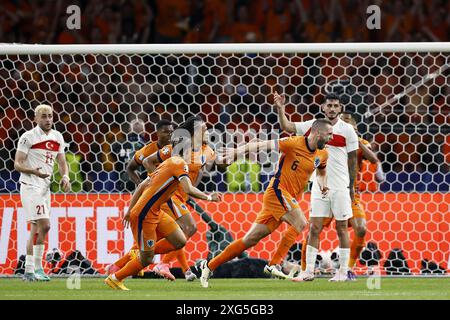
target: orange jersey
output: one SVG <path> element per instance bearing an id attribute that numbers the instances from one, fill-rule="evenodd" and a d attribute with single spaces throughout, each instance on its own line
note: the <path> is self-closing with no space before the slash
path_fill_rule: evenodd
<path id="1" fill-rule="evenodd" d="M 361 148 L 358 148 L 357 153 L 357 170 L 358 170 L 356 179 L 354 185 L 355 192 L 358 193 L 359 187 L 360 181 L 361 183 L 362 173 L 362 167 L 363 169 L 362 163 L 365 159 L 363 155 L 363 152 Z M 359 141 L 363 144 L 370 147 L 370 143 L 366 140 L 362 138 L 358 138 Z"/>
<path id="2" fill-rule="evenodd" d="M 197 181 L 200 171 L 207 163 L 215 160 L 216 156 L 215 152 L 208 145 L 204 144 L 202 147 L 201 151 L 193 152 L 191 154 L 191 160 L 188 164 L 189 172 L 189 176 L 193 184 Z M 160 161 L 164 161 L 171 156 L 173 146 L 169 145 L 164 147 L 158 151 L 158 158 Z M 177 196 L 184 202 L 188 200 L 189 196 L 179 187 L 175 194 Z"/>
<path id="3" fill-rule="evenodd" d="M 142 165 L 142 163 L 145 158 L 158 151 L 160 148 L 158 145 L 157 141 L 153 142 L 152 142 L 146 145 L 137 151 L 136 152 L 134 156 L 134 160 L 135 160 L 137 164 Z"/>
<path id="4" fill-rule="evenodd" d="M 147 218 L 154 223 L 158 223 L 160 216 L 160 206 L 169 200 L 177 188 L 182 177 L 188 177 L 189 170 L 187 164 L 181 157 L 175 156 L 176 157 L 171 157 L 162 163 L 151 175 L 151 184 L 145 189 L 137 202 L 131 211 L 131 217 L 139 217 L 139 221 L 142 221 Z"/>
<path id="5" fill-rule="evenodd" d="M 307 138 L 303 136 L 294 136 L 289 138 L 281 139 L 278 142 L 278 146 L 279 150 L 282 154 L 279 160 L 277 172 L 271 180 L 269 187 L 273 187 L 275 189 L 281 188 L 286 191 L 296 199 L 304 190 L 308 183 L 310 177 L 316 168 L 322 169 L 326 167 L 326 162 L 328 158 L 328 154 L 326 150 L 317 150 L 311 151 L 307 143 Z"/>

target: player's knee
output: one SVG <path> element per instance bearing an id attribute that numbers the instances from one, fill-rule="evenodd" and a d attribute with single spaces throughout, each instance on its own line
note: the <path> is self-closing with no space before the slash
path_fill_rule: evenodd
<path id="1" fill-rule="evenodd" d="M 44 235 L 48 233 L 50 229 L 50 224 L 43 224 L 45 225 L 41 225 L 39 229 L 39 233 Z"/>
<path id="2" fill-rule="evenodd" d="M 347 224 L 337 223 L 336 226 L 336 230 L 338 237 L 342 237 L 343 236 L 348 235 L 348 229 Z"/>
<path id="3" fill-rule="evenodd" d="M 360 226 L 356 227 L 354 231 L 357 236 L 361 238 L 364 238 L 366 234 L 366 232 L 367 230 L 365 226 Z"/>
<path id="4" fill-rule="evenodd" d="M 312 224 L 311 223 L 309 232 L 311 236 L 317 237 L 319 236 L 322 229 L 322 227 L 316 224 Z"/>
<path id="5" fill-rule="evenodd" d="M 252 235 L 246 235 L 243 239 L 243 241 L 247 248 L 255 246 L 258 242 L 259 242 L 260 238 L 259 236 L 255 234 L 250 234 Z"/>

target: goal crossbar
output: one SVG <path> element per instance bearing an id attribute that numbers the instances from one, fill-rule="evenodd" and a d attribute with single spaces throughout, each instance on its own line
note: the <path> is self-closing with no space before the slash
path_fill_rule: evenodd
<path id="1" fill-rule="evenodd" d="M 62 45 L 20 44 L 10 44 L 6 43 L 0 44 L 0 55 L 10 55 L 14 54 L 21 55 L 52 54 L 220 54 L 243 53 L 369 53 L 374 52 L 378 53 L 387 52 L 450 52 L 450 42 L 388 42 L 386 43 L 258 43 L 236 44 L 232 43 L 222 44 L 211 44 L 207 43 L 203 44 L 122 44 Z"/>

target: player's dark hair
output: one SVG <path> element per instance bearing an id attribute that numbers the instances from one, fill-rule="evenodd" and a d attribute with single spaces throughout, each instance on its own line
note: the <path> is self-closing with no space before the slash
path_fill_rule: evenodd
<path id="1" fill-rule="evenodd" d="M 191 116 L 182 124 L 177 128 L 182 129 L 184 129 L 188 131 L 191 136 L 193 136 L 194 135 L 195 127 L 196 124 L 204 122 L 203 121 L 203 119 L 199 116 Z"/>
<path id="2" fill-rule="evenodd" d="M 341 99 L 340 95 L 335 92 L 328 92 L 330 93 L 326 93 L 324 100 L 324 104 L 327 100 L 338 100 L 340 104 L 342 102 Z"/>
<path id="3" fill-rule="evenodd" d="M 157 131 L 158 130 L 164 126 L 168 126 L 172 125 L 173 127 L 173 123 L 170 121 L 166 119 L 161 119 L 161 120 L 157 122 L 156 127 Z"/>
<path id="4" fill-rule="evenodd" d="M 316 119 L 313 123 L 311 129 L 313 131 L 322 129 L 327 125 L 333 126 L 330 120 L 323 118 L 320 119 Z"/>

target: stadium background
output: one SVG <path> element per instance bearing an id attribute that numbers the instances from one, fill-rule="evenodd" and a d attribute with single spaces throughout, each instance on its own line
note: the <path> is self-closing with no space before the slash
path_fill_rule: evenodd
<path id="1" fill-rule="evenodd" d="M 0 163 L 0 189 L 3 211 L 1 218 L 3 252 L 0 261 L 0 273 L 12 273 L 21 246 L 18 234 L 17 210 L 5 214 L 7 208 L 18 208 L 18 174 L 13 169 L 14 150 L 19 136 L 32 127 L 33 108 L 38 102 L 47 101 L 56 109 L 55 128 L 62 132 L 69 145 L 70 161 L 78 175 L 72 174 L 74 196 L 55 196 L 59 207 L 114 207 L 120 209 L 106 223 L 106 249 L 98 246 L 98 209 L 86 221 L 86 255 L 99 270 L 126 247 L 118 219 L 132 186 L 124 181 L 124 162 L 130 154 L 124 146 L 130 141 L 143 142 L 155 138 L 154 126 L 161 117 L 180 123 L 190 114 L 202 114 L 210 126 L 218 130 L 230 129 L 279 130 L 277 117 L 271 105 L 270 93 L 274 85 L 289 97 L 288 111 L 293 121 L 307 120 L 319 113 L 319 103 L 326 85 L 340 79 L 351 79 L 343 88 L 347 108 L 357 114 L 360 132 L 374 144 L 386 174 L 386 182 L 377 187 L 368 171 L 363 196 L 370 222 L 368 240 L 378 244 L 385 258 L 391 249 L 398 247 L 406 251 L 412 272 L 419 273 L 422 259 L 430 259 L 447 269 L 450 237 L 448 221 L 449 157 L 448 117 L 450 89 L 447 70 L 374 116 L 365 119 L 364 114 L 448 63 L 448 53 L 434 55 L 406 54 L 380 55 L 333 55 L 255 56 L 251 55 L 217 56 L 108 56 L 2 56 L 0 67 L 0 151 L 4 156 Z M 369 32 L 365 27 L 365 1 L 333 1 L 330 7 L 324 0 L 313 6 L 311 1 L 292 2 L 290 6 L 281 1 L 191 1 L 174 1 L 96 2 L 78 1 L 83 13 L 81 30 L 68 31 L 65 27 L 65 15 L 54 14 L 47 1 L 3 1 L 1 5 L 1 42 L 42 43 L 98 43 L 265 42 L 412 41 L 448 41 L 448 4 L 444 1 L 401 1 L 381 4 L 383 29 Z M 260 197 L 273 168 L 260 168 L 260 175 L 242 188 L 257 194 L 230 193 L 226 202 L 218 207 L 204 204 L 208 212 L 236 236 L 241 236 L 260 207 Z M 56 245 L 66 252 L 76 249 L 79 229 L 75 217 L 64 211 Z M 187 246 L 193 249 L 191 264 L 208 250 L 203 234 L 207 228 L 194 212 L 200 230 Z M 228 192 L 227 172 L 214 171 L 203 179 L 201 188 Z M 279 238 L 279 233 L 251 251 L 250 255 L 267 259 Z M 324 243 L 324 250 L 336 247 L 335 233 L 328 231 Z M 131 131 L 137 117 L 145 124 L 145 133 L 139 136 Z M 57 12 L 76 2 L 57 1 Z M 108 253 L 99 260 L 99 249 Z M 307 197 L 301 202 L 306 211 Z M 11 240 L 6 237 L 10 224 Z M 362 13 L 350 16 L 350 11 Z"/>

